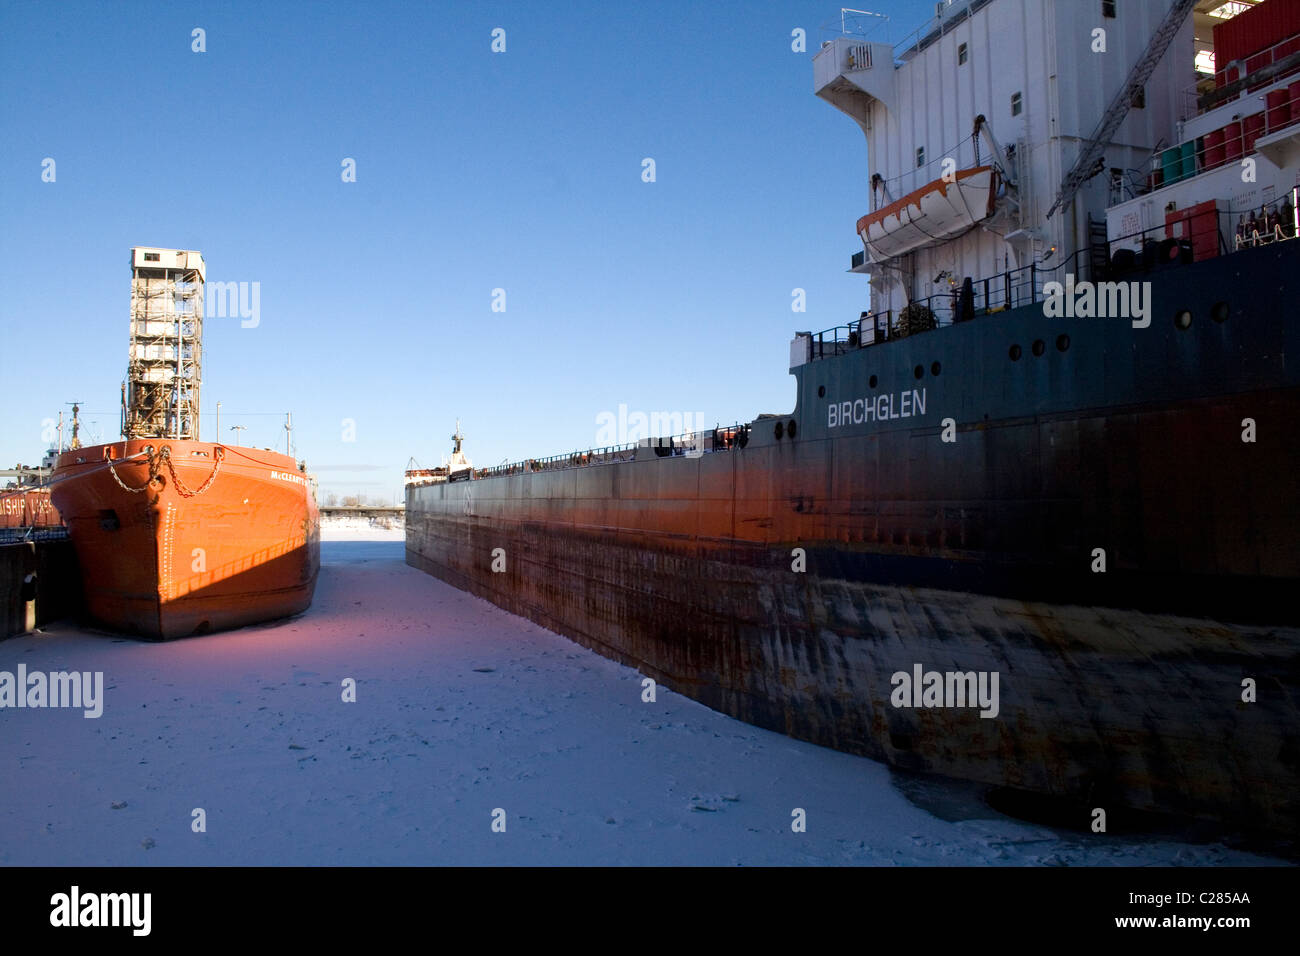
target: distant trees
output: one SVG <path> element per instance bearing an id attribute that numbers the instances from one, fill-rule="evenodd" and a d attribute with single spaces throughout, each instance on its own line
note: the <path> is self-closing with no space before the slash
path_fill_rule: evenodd
<path id="1" fill-rule="evenodd" d="M 328 493 L 325 497 L 323 507 L 332 508 L 340 507 L 345 508 L 381 508 L 392 507 L 397 500 L 381 495 L 367 495 L 359 493 L 340 496 L 335 493 Z"/>

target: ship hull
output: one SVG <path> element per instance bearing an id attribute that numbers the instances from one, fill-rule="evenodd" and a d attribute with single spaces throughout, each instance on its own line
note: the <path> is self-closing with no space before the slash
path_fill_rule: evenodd
<path id="1" fill-rule="evenodd" d="M 407 562 L 607 654 L 714 708 L 768 728 L 901 766 L 1086 802 L 1089 808 L 1165 811 L 1300 835 L 1300 611 L 1293 597 L 1300 580 L 1300 447 L 1300 375 L 1284 358 L 1297 347 L 1296 285 L 1300 242 L 1284 248 L 1151 275 L 1152 324 L 1142 329 L 1115 319 L 1046 318 L 1041 304 L 796 366 L 800 400 L 793 415 L 755 421 L 745 448 L 407 488 Z M 923 672 L 998 675 L 998 712 L 897 698 L 898 677 Z M 1170 321 L 1184 307 L 1195 311 L 1190 329 Z M 1211 304 L 1227 299 L 1226 319 L 1210 319 Z"/>
<path id="2" fill-rule="evenodd" d="M 1019 600 L 951 590 L 868 583 L 790 572 L 790 550 L 732 546 L 674 550 L 651 538 L 533 523 L 480 525 L 467 519 L 409 521 L 407 563 L 636 669 L 678 693 L 757 726 L 915 771 L 934 773 L 1076 801 L 1107 810 L 1114 828 L 1124 828 L 1124 809 L 1175 813 L 1296 836 L 1300 777 L 1296 771 L 1296 651 L 1300 630 L 1232 625 L 1200 618 Z M 898 674 L 914 675 L 919 665 L 923 672 L 999 674 L 996 710 L 983 717 L 973 694 L 966 707 L 924 706 L 893 706 Z M 1268 690 L 1254 703 L 1242 702 L 1242 679 L 1249 677 Z M 493 549 L 506 548 L 506 571 L 491 572 Z M 1092 819 L 1081 811 L 1075 823 L 1085 827 Z"/>
<path id="3" fill-rule="evenodd" d="M 310 483 L 291 457 L 270 452 L 186 440 L 148 439 L 82 448 L 59 457 L 51 495 L 69 530 L 81 570 L 86 608 L 92 618 L 110 628 L 160 640 L 233 628 L 299 613 L 310 606 L 319 568 L 319 514 Z"/>
<path id="4" fill-rule="evenodd" d="M 6 542 L 44 538 L 62 533 L 62 521 L 51 501 L 49 489 L 43 487 L 32 489 L 14 489 L 0 492 L 0 543 Z"/>
<path id="5" fill-rule="evenodd" d="M 49 491 L 45 488 L 33 489 L 18 489 L 0 492 L 0 529 L 55 528 L 60 526 L 60 516 L 51 503 Z"/>

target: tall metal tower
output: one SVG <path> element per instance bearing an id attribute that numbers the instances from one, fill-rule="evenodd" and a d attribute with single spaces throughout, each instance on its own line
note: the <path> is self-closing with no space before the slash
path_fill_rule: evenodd
<path id="1" fill-rule="evenodd" d="M 132 275 L 129 361 L 123 403 L 123 434 L 127 439 L 167 437 L 198 440 L 205 264 L 200 252 L 137 246 L 131 250 Z"/>

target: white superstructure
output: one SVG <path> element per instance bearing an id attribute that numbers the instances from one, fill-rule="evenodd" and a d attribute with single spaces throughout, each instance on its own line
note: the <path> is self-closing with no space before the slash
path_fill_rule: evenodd
<path id="1" fill-rule="evenodd" d="M 951 294 L 968 277 L 977 282 L 998 276 L 983 303 L 990 309 L 1019 305 L 1072 254 L 1086 256 L 1098 247 L 1105 256 L 1107 208 L 1136 188 L 1145 190 L 1153 156 L 1178 141 L 1188 88 L 1193 86 L 1198 16 L 1187 15 L 1191 0 L 946 0 L 929 23 L 900 43 L 879 42 L 870 31 L 853 31 L 851 11 L 845 11 L 844 28 L 814 56 L 815 93 L 854 119 L 866 135 L 870 178 L 858 225 L 864 251 L 853 258 L 853 271 L 870 274 L 873 311 L 898 313 L 908 303 Z M 945 197 L 944 192 L 964 188 L 963 174 L 985 167 L 997 171 L 996 196 L 987 216 L 977 207 L 984 194 Z M 1118 120 L 1095 167 L 1071 178 L 1072 167 L 1108 115 Z M 1115 101 L 1136 74 L 1144 77 L 1136 93 L 1116 110 Z M 904 230 L 906 241 L 872 241 L 885 228 Z M 936 230 L 932 209 L 942 214 Z"/>

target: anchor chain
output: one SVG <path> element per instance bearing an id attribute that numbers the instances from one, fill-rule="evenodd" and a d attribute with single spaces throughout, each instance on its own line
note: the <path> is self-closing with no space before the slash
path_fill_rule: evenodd
<path id="1" fill-rule="evenodd" d="M 155 483 L 158 475 L 158 455 L 149 457 L 149 476 L 145 483 L 138 487 L 132 487 L 126 484 L 116 472 L 114 464 L 110 458 L 108 466 L 110 473 L 118 485 L 126 491 L 132 493 L 142 493 Z"/>
<path id="2" fill-rule="evenodd" d="M 165 461 L 169 472 L 178 493 L 185 497 L 193 497 L 201 495 L 209 489 L 218 475 L 224 456 L 223 449 L 219 446 L 214 449 L 214 467 L 209 476 L 197 490 L 190 489 L 179 476 L 174 466 L 169 446 L 163 446 L 159 455 Z"/>

